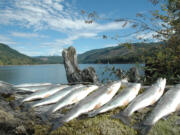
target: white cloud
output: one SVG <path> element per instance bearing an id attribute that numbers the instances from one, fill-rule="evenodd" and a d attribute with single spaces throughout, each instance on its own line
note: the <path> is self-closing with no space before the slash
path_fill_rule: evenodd
<path id="1" fill-rule="evenodd" d="M 148 31 L 150 32 L 146 32 L 144 33 L 142 32 L 138 34 L 133 35 L 134 38 L 138 40 L 144 40 L 150 42 L 148 41 L 153 42 L 158 42 L 164 39 L 162 38 L 164 37 L 155 38 L 155 36 L 159 33 L 157 33 L 153 31 Z"/>
<path id="2" fill-rule="evenodd" d="M 149 32 L 147 33 L 141 33 L 136 35 L 136 39 L 141 39 L 148 40 L 152 40 L 154 35 L 158 35 L 157 34 L 156 32 Z"/>
<path id="3" fill-rule="evenodd" d="M 42 29 L 47 28 L 55 30 L 62 32 L 77 31 L 77 30 L 82 31 L 92 30 L 99 31 L 113 30 L 122 29 L 123 22 L 115 22 L 103 24 L 94 23 L 90 24 L 86 24 L 81 16 L 75 11 L 70 10 L 69 8 L 65 9 L 64 8 L 63 3 L 62 5 L 63 0 L 37 0 L 39 1 L 32 0 L 28 0 L 24 1 L 20 0 L 17 0 L 10 4 L 14 7 L 13 8 L 9 6 L 4 9 L 0 9 L 0 18 L 1 16 L 2 20 L 0 23 L 7 24 L 19 24 L 20 26 L 27 27 L 32 27 L 36 29 Z"/>
<path id="4" fill-rule="evenodd" d="M 29 38 L 46 38 L 48 37 L 44 35 L 40 35 L 36 33 L 28 33 L 16 32 L 12 32 L 11 35 L 15 37 Z"/>
<path id="5" fill-rule="evenodd" d="M 25 48 L 26 49 L 18 49 L 20 53 L 30 56 L 44 56 L 44 52 L 36 51 L 29 49 L 29 50 Z"/>
<path id="6" fill-rule="evenodd" d="M 52 4 L 52 0 L 44 0 L 45 4 Z"/>
<path id="7" fill-rule="evenodd" d="M 66 3 L 66 5 L 64 0 L 12 0 L 11 2 L 5 1 L 0 3 L 4 4 L 4 8 L 0 8 L 0 17 L 1 19 L 0 24 L 7 25 L 13 25 L 17 26 L 17 25 L 24 28 L 30 28 L 34 30 L 35 31 L 48 29 L 57 31 L 61 33 L 67 34 L 67 38 L 63 39 L 57 39 L 54 41 L 47 43 L 43 43 L 40 45 L 47 45 L 52 46 L 56 50 L 62 49 L 65 45 L 71 45 L 75 42 L 74 41 L 80 38 L 91 38 L 96 37 L 99 33 L 112 30 L 119 30 L 127 28 L 131 25 L 127 23 L 126 27 L 123 27 L 124 22 L 107 22 L 102 24 L 95 22 L 91 24 L 87 24 L 84 22 L 84 18 L 80 15 L 78 13 L 73 7 Z M 41 35 L 28 33 L 13 32 L 12 35 L 13 36 L 26 38 L 31 37 L 38 37 Z"/>
<path id="8" fill-rule="evenodd" d="M 15 45 L 17 43 L 13 41 L 9 38 L 3 35 L 0 35 L 0 43 L 3 43 L 9 45 Z"/>
<path id="9" fill-rule="evenodd" d="M 144 40 L 148 42 L 150 41 L 151 42 L 159 42 L 164 40 L 168 40 L 166 38 L 161 35 L 160 36 L 157 32 L 151 31 L 147 32 L 144 33 L 142 32 L 138 34 L 133 35 L 133 37 L 137 39 L 138 40 Z M 157 36 L 158 34 L 158 38 Z"/>
<path id="10" fill-rule="evenodd" d="M 74 40 L 75 40 L 82 37 L 85 38 L 89 38 L 97 36 L 97 34 L 95 33 L 78 33 L 80 34 L 77 33 L 75 34 L 70 35 L 66 38 L 61 39 L 57 39 L 52 42 L 48 43 L 44 43 L 43 45 L 48 45 L 52 46 L 55 45 L 53 46 L 59 45 L 63 46 L 64 45 L 72 45 Z"/>
<path id="11" fill-rule="evenodd" d="M 51 51 L 50 55 L 61 55 L 62 50 L 66 45 L 71 46 L 69 45 L 73 45 L 74 41 L 81 37 L 85 38 L 89 38 L 97 36 L 97 34 L 95 33 L 79 33 L 79 34 L 68 36 L 67 38 L 63 39 L 57 39 L 51 42 L 41 44 L 41 47 L 44 47 L 51 46 Z"/>
<path id="12" fill-rule="evenodd" d="M 30 56 L 44 56 L 44 52 L 42 51 L 37 50 L 39 49 L 32 48 L 28 48 L 25 46 L 17 46 L 12 48 L 14 48 L 14 49 L 19 51 L 20 53 Z M 47 54 L 46 53 L 46 55 L 47 55 Z"/>
<path id="13" fill-rule="evenodd" d="M 62 5 L 58 3 L 54 3 L 53 6 L 55 9 L 59 10 L 63 10 L 63 6 Z"/>
<path id="14" fill-rule="evenodd" d="M 51 52 L 47 55 L 54 56 L 58 56 L 62 54 L 63 49 L 57 49 L 59 50 L 55 49 L 52 49 L 48 52 Z"/>
<path id="15" fill-rule="evenodd" d="M 114 47 L 118 45 L 119 44 L 106 44 L 108 45 L 104 45 L 104 47 Z"/>

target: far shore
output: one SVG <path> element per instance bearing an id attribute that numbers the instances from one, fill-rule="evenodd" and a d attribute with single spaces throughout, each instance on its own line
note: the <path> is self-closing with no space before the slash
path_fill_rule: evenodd
<path id="1" fill-rule="evenodd" d="M 16 65 L 0 65 L 0 67 L 9 66 L 34 66 L 47 65 L 59 65 L 57 64 L 63 65 L 63 63 L 58 63 L 54 64 L 30 64 Z M 110 65 L 123 64 L 138 64 L 136 63 L 108 63 L 110 64 L 106 63 L 78 63 L 81 64 L 88 64 L 86 65 L 90 64 L 89 65 L 93 64 L 97 64 L 100 65 L 98 64 L 106 65 Z M 137 63 L 141 65 L 141 64 L 145 64 L 143 63 Z"/>

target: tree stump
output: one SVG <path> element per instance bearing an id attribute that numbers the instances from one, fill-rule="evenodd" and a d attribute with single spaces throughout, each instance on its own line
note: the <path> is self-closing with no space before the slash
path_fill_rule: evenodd
<path id="1" fill-rule="evenodd" d="M 93 67 L 88 67 L 88 68 L 81 71 L 78 65 L 77 57 L 75 48 L 71 46 L 67 49 L 64 49 L 62 53 L 64 64 L 64 65 L 66 72 L 67 79 L 69 83 L 80 83 L 87 82 L 96 84 L 99 83 L 98 80 L 98 78 L 95 71 Z"/>
<path id="2" fill-rule="evenodd" d="M 130 68 L 130 69 L 127 74 L 130 82 L 139 82 L 140 80 L 140 75 L 138 70 L 137 67 L 134 67 Z"/>

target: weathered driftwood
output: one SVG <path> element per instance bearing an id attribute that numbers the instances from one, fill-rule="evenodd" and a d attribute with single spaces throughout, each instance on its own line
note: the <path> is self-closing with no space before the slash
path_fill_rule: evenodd
<path id="1" fill-rule="evenodd" d="M 71 47 L 67 48 L 69 49 L 64 49 L 62 53 L 63 58 L 64 60 L 64 64 L 66 72 L 67 79 L 69 83 L 84 82 L 89 82 L 97 84 L 98 82 L 98 78 L 95 71 L 93 67 L 88 67 L 87 69 L 81 70 L 80 69 L 78 65 L 76 52 L 75 48 L 71 46 Z"/>
<path id="2" fill-rule="evenodd" d="M 140 80 L 140 76 L 139 71 L 137 67 L 134 67 L 130 68 L 130 69 L 127 73 L 127 75 L 130 83 L 131 82 L 139 82 Z"/>

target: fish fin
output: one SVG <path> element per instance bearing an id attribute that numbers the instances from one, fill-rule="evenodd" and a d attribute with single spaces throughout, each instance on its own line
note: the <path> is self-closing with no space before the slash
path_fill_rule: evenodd
<path id="1" fill-rule="evenodd" d="M 130 118 L 127 116 L 121 111 L 122 112 L 120 112 L 117 114 L 111 116 L 111 118 L 115 118 L 116 119 L 117 118 L 121 120 L 124 124 L 129 125 L 130 125 Z"/>
<path id="2" fill-rule="evenodd" d="M 91 118 L 95 116 L 99 114 L 95 112 L 97 111 L 92 112 L 88 113 L 88 116 L 86 117 Z"/>
<path id="3" fill-rule="evenodd" d="M 84 119 L 91 118 L 97 115 L 96 111 L 91 111 L 93 112 L 85 113 L 81 115 L 77 118 L 79 120 Z"/>
<path id="4" fill-rule="evenodd" d="M 166 119 L 167 121 L 170 116 L 171 115 L 169 115 L 165 116 L 162 118 L 162 119 L 166 121 Z"/>

